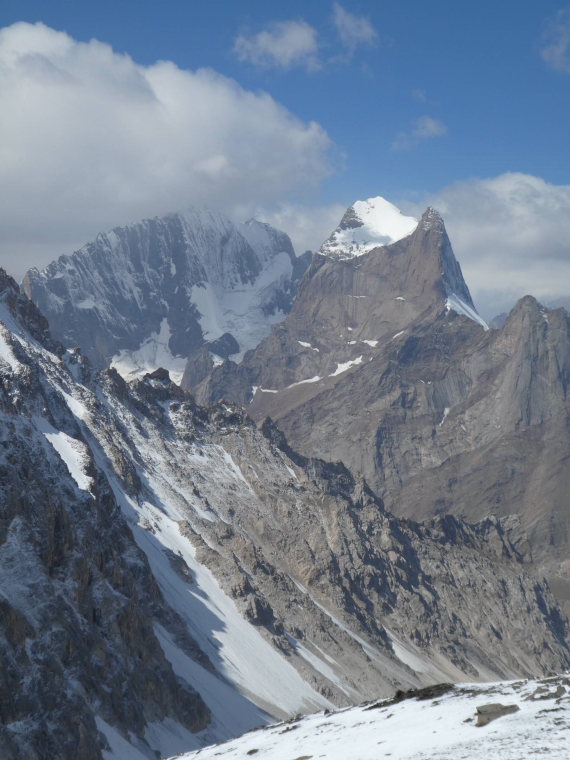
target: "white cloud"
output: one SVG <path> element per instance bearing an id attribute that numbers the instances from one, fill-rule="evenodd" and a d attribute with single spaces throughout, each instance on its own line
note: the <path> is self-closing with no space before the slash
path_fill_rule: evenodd
<path id="1" fill-rule="evenodd" d="M 426 115 L 424 115 L 413 122 L 411 130 L 407 132 L 403 132 L 398 135 L 392 145 L 393 150 L 403 150 L 415 148 L 422 140 L 445 136 L 448 130 L 446 126 L 442 121 Z"/>
<path id="2" fill-rule="evenodd" d="M 406 209 L 420 215 L 427 205 L 434 205 L 443 215 L 454 249 L 477 305 L 487 318 L 508 310 L 519 297 L 530 293 L 545 303 L 557 298 L 570 295 L 570 186 L 553 185 L 538 177 L 520 173 L 508 173 L 489 179 L 476 179 L 452 185 Z"/>
<path id="3" fill-rule="evenodd" d="M 333 21 L 342 44 L 351 55 L 359 45 L 373 45 L 377 37 L 377 33 L 373 25 L 367 18 L 350 13 L 337 2 L 333 3 Z"/>
<path id="4" fill-rule="evenodd" d="M 252 93 L 211 70 L 185 71 L 165 61 L 144 67 L 100 42 L 81 43 L 42 24 L 19 23 L 0 30 L 0 190 L 1 264 L 18 277 L 28 265 L 47 263 L 56 253 L 67 253 L 102 230 L 147 216 L 152 216 L 193 204 L 212 205 L 231 213 L 236 207 L 254 209 L 261 201 L 268 206 L 315 187 L 330 172 L 328 135 L 317 123 L 303 123 L 265 93 Z"/>
<path id="5" fill-rule="evenodd" d="M 307 250 L 317 251 L 321 245 L 338 225 L 348 206 L 336 203 L 328 205 L 310 206 L 288 203 L 282 203 L 270 210 L 259 206 L 255 211 L 255 217 L 287 232 L 291 239 L 298 255 Z"/>
<path id="6" fill-rule="evenodd" d="M 570 9 L 563 9 L 548 20 L 541 38 L 541 43 L 540 52 L 541 56 L 548 66 L 563 73 L 570 73 Z"/>
<path id="7" fill-rule="evenodd" d="M 265 29 L 253 36 L 239 35 L 234 44 L 234 51 L 239 59 L 264 68 L 274 68 L 289 69 L 295 66 L 300 66 L 310 70 L 319 69 L 317 33 L 314 27 L 302 20 L 274 22 Z"/>

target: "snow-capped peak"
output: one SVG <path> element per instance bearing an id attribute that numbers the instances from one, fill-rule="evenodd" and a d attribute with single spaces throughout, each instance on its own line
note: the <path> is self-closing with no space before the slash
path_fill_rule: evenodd
<path id="1" fill-rule="evenodd" d="M 417 226 L 418 221 L 413 217 L 403 215 L 397 207 L 379 196 L 362 201 L 358 201 L 348 208 L 337 228 L 321 247 L 320 253 L 334 258 L 347 259 L 362 255 L 375 248 L 393 243 L 411 234 Z"/>

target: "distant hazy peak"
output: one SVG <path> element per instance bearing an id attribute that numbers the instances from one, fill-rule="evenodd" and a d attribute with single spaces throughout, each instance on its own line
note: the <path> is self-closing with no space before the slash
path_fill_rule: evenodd
<path id="1" fill-rule="evenodd" d="M 161 366 L 181 376 L 187 358 L 204 344 L 216 343 L 228 332 L 233 340 L 234 359 L 256 345 L 289 310 L 298 282 L 308 262 L 306 257 L 296 258 L 291 241 L 285 233 L 253 219 L 241 224 L 214 210 L 191 207 L 181 212 L 148 219 L 101 234 L 70 256 L 62 256 L 41 271 L 31 269 L 24 277 L 23 290 L 49 319 L 52 332 L 68 348 L 80 346 L 95 368 L 102 369 L 111 364 L 128 377 L 154 370 Z"/>
<path id="2" fill-rule="evenodd" d="M 413 217 L 403 215 L 399 209 L 381 196 L 358 201 L 347 209 L 338 227 L 323 244 L 320 250 L 321 254 L 332 258 L 347 259 L 362 255 L 375 248 L 393 243 L 411 234 L 417 226 L 418 221 Z"/>

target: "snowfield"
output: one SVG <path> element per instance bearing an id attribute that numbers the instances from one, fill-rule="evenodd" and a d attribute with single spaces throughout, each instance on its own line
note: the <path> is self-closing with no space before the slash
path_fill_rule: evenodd
<path id="1" fill-rule="evenodd" d="M 224 760 L 240 760 L 250 757 L 270 760 L 378 760 L 385 758 L 396 760 L 521 760 L 533 757 L 547 757 L 551 760 L 567 760 L 570 756 L 570 675 L 543 679 L 485 684 L 442 685 L 396 695 L 394 699 L 371 703 L 330 713 L 322 712 L 251 732 L 233 741 L 179 756 L 179 760 L 220 758 Z M 481 726 L 477 708 L 489 705 L 492 714 L 498 704 L 506 708 L 505 714 Z"/>
<path id="2" fill-rule="evenodd" d="M 357 201 L 351 208 L 354 217 L 349 224 L 341 224 L 332 234 L 320 249 L 320 253 L 333 258 L 346 259 L 360 256 L 375 248 L 391 244 L 411 234 L 417 226 L 418 222 L 415 218 L 403 215 L 397 207 L 379 196 L 362 201 Z"/>

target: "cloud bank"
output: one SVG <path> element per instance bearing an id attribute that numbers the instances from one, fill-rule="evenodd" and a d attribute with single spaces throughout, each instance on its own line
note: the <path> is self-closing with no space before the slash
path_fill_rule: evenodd
<path id="1" fill-rule="evenodd" d="M 187 71 L 166 60 L 144 67 L 99 41 L 81 43 L 42 24 L 19 23 L 0 30 L 0 96 L 3 108 L 0 123 L 0 225 L 2 229 L 0 264 L 19 277 L 26 266 L 47 264 L 50 259 L 86 242 L 99 231 L 147 216 L 153 216 L 195 203 L 240 212 L 281 201 L 316 186 L 331 172 L 328 154 L 331 143 L 325 131 L 315 122 L 303 123 L 265 93 L 252 93 L 210 69 Z"/>
<path id="2" fill-rule="evenodd" d="M 406 209 L 420 214 L 428 204 L 435 206 L 443 215 L 456 254 L 461 264 L 465 277 L 480 311 L 488 318 L 509 310 L 517 298 L 530 293 L 545 303 L 570 294 L 570 186 L 553 185 L 538 177 L 521 173 L 507 173 L 490 179 L 476 179 L 452 185 Z"/>

